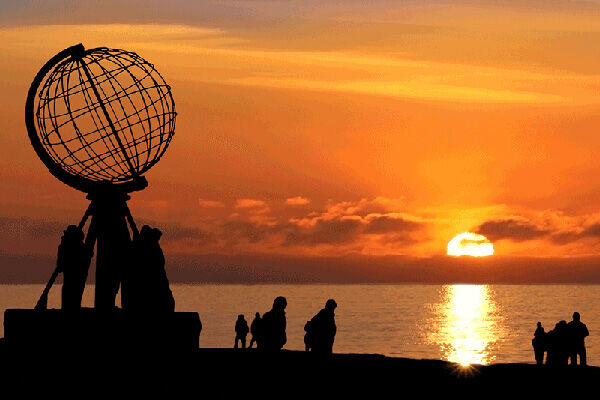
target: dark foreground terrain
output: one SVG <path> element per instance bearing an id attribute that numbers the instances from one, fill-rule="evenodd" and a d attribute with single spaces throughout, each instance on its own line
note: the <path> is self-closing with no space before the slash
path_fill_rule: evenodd
<path id="1" fill-rule="evenodd" d="M 554 397 L 561 392 L 595 393 L 600 382 L 600 367 L 577 367 L 551 368 L 525 364 L 503 364 L 463 367 L 444 361 L 384 357 L 380 355 L 338 354 L 325 358 L 298 351 L 285 351 L 270 355 L 251 350 L 217 349 L 204 349 L 188 352 L 158 354 L 152 351 L 111 353 L 106 351 L 94 353 L 82 348 L 80 352 L 67 354 L 57 351 L 35 353 L 12 349 L 3 344 L 0 351 L 2 394 L 18 395 L 98 397 L 113 398 L 157 396 L 172 398 L 340 398 L 360 396 L 370 398 L 407 397 L 455 394 L 482 397 L 495 397 L 499 394 L 519 398 L 526 394 L 548 395 Z"/>

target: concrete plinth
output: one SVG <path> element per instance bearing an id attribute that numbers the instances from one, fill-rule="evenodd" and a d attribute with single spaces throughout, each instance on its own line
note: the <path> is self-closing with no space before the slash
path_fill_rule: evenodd
<path id="1" fill-rule="evenodd" d="M 84 308 L 78 311 L 66 311 L 55 309 L 44 310 L 20 309 L 7 309 L 4 315 L 4 336 L 7 345 L 14 349 L 41 351 L 96 352 L 116 351 L 120 352 L 152 350 L 157 351 L 185 351 L 198 349 L 200 332 L 202 327 L 198 314 L 191 312 L 157 313 L 139 313 L 127 312 L 117 309 L 110 311 L 101 311 L 89 308 Z"/>

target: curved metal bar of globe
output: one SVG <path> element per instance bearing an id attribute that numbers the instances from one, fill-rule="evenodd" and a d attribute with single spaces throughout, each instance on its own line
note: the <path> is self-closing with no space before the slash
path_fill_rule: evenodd
<path id="1" fill-rule="evenodd" d="M 63 170 L 46 152 L 40 140 L 35 123 L 35 114 L 34 110 L 36 94 L 43 80 L 50 71 L 59 63 L 63 60 L 69 57 L 80 57 L 86 52 L 84 47 L 81 43 L 63 50 L 47 61 L 34 78 L 29 89 L 25 107 L 25 120 L 29 138 L 32 145 L 37 155 L 44 164 L 55 177 L 64 183 L 78 190 L 88 193 L 95 191 L 107 190 L 109 185 L 111 191 L 126 193 L 141 190 L 147 187 L 147 181 L 143 176 L 135 175 L 133 181 L 108 185 L 102 184 L 83 177 L 71 174 Z"/>
<path id="2" fill-rule="evenodd" d="M 79 44 L 63 50 L 47 61 L 37 74 L 34 79 L 29 89 L 25 107 L 25 121 L 31 143 L 38 156 L 54 176 L 71 186 L 78 188 L 81 186 L 81 178 L 70 174 L 58 167 L 54 161 L 46 152 L 39 139 L 37 130 L 35 125 L 34 110 L 35 100 L 37 91 L 44 78 L 60 61 L 77 53 L 84 52 L 83 44 Z"/>
<path id="3" fill-rule="evenodd" d="M 113 122 L 103 101 L 99 93 L 95 83 L 87 65 L 82 58 L 78 58 L 77 61 L 81 66 L 87 78 L 106 119 L 108 124 L 111 129 L 112 133 L 116 140 L 127 164 L 134 179 L 135 180 L 139 175 L 137 171 L 134 167 L 130 159 L 130 155 L 128 155 L 115 127 Z"/>
<path id="4" fill-rule="evenodd" d="M 34 308 L 34 310 L 47 310 L 47 305 L 49 292 L 53 285 L 56 279 L 61 271 L 57 265 L 54 270 Z M 88 248 L 93 248 L 95 241 L 95 230 L 92 225 L 93 220 L 89 228 L 85 243 Z M 79 229 L 83 229 L 88 218 L 92 214 L 93 204 L 91 203 L 88 207 L 78 226 Z"/>

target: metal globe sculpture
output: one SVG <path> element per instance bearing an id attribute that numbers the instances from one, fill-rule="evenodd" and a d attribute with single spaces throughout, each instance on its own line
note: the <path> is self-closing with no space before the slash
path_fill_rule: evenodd
<path id="1" fill-rule="evenodd" d="M 42 67 L 31 84 L 25 106 L 25 120 L 30 140 L 38 156 L 55 177 L 72 187 L 87 193 L 90 204 L 77 227 L 82 233 L 89 218 L 90 222 L 85 239 L 85 248 L 96 249 L 95 307 L 106 310 L 114 309 L 117 292 L 127 284 L 124 273 L 128 267 L 128 249 L 139 233 L 127 204 L 130 192 L 144 189 L 148 184 L 143 174 L 159 161 L 169 145 L 174 134 L 176 112 L 170 88 L 154 66 L 132 52 L 101 47 L 87 50 L 80 44 L 59 52 Z M 42 309 L 46 307 L 48 293 L 60 271 L 57 266 L 35 308 Z M 87 278 L 89 264 L 81 273 Z M 123 305 L 127 293 L 124 289 L 122 299 Z"/>
<path id="2" fill-rule="evenodd" d="M 158 162 L 171 142 L 174 132 L 176 114 L 171 89 L 154 66 L 133 52 L 102 47 L 86 50 L 82 44 L 63 50 L 45 64 L 35 78 L 29 91 L 26 106 L 26 122 L 31 143 L 39 157 L 56 177 L 68 185 L 85 192 L 105 191 L 108 187 L 121 192 L 127 192 L 143 189 L 147 184 L 142 175 Z"/>

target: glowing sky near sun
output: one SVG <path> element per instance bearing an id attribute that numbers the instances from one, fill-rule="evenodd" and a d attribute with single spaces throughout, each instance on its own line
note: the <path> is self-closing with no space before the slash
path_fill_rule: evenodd
<path id="1" fill-rule="evenodd" d="M 600 253 L 600 162 L 597 130 L 600 123 L 599 70 L 600 6 L 597 2 L 484 1 L 476 6 L 468 2 L 407 1 L 402 3 L 349 1 L 332 3 L 317 1 L 179 1 L 176 6 L 159 0 L 147 3 L 128 1 L 3 2 L 0 6 L 0 234 L 1 253 L 53 254 L 63 223 L 77 221 L 87 205 L 83 195 L 56 182 L 37 159 L 28 142 L 22 115 L 27 88 L 40 66 L 57 51 L 80 41 L 88 47 L 101 45 L 132 50 L 154 63 L 172 86 L 179 113 L 174 141 L 163 160 L 148 174 L 149 189 L 133 195 L 130 206 L 137 218 L 163 226 L 166 251 L 185 254 L 388 255 L 431 256 L 445 254 L 448 241 L 461 231 L 485 235 L 494 245 L 496 255 L 580 256 Z"/>

